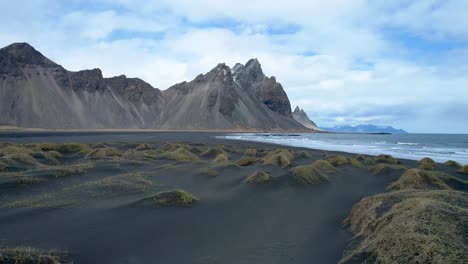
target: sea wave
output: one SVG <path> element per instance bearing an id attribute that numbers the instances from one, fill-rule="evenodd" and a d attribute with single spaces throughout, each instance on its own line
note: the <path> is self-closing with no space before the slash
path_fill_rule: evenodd
<path id="1" fill-rule="evenodd" d="M 398 145 L 415 145 L 415 146 L 419 145 L 419 143 L 407 142 L 397 142 Z"/>

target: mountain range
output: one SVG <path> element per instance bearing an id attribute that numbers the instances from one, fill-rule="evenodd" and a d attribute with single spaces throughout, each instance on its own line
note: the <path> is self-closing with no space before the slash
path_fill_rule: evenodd
<path id="1" fill-rule="evenodd" d="M 369 124 L 361 124 L 353 126 L 349 125 L 339 125 L 331 127 L 321 127 L 321 129 L 331 132 L 353 133 L 381 133 L 400 134 L 404 134 L 408 133 L 405 130 L 401 129 L 397 129 L 390 126 L 380 126 Z"/>
<path id="2" fill-rule="evenodd" d="M 188 130 L 243 130 L 276 131 L 290 130 L 301 131 L 312 131 L 318 127 L 308 119 L 303 110 L 292 112 L 290 102 L 281 84 L 273 77 L 267 77 L 263 72 L 258 59 L 251 59 L 245 65 L 238 63 L 232 69 L 222 62 L 206 74 L 200 74 L 193 81 L 178 83 L 163 91 L 153 87 L 139 78 L 129 78 L 124 75 L 108 78 L 104 78 L 100 69 L 69 71 L 47 58 L 27 43 L 15 43 L 0 49 L 0 118 L 0 125 L 19 127 L 57 129 L 138 129 L 142 128 Z"/>

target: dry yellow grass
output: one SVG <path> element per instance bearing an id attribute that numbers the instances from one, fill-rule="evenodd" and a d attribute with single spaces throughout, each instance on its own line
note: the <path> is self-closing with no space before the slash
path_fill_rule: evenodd
<path id="1" fill-rule="evenodd" d="M 67 252 L 48 251 L 46 252 L 40 251 L 36 249 L 25 247 L 20 247 L 16 248 L 0 248 L 0 263 L 9 264 L 72 264 L 71 254 Z"/>
<path id="2" fill-rule="evenodd" d="M 396 191 L 379 195 L 364 199 L 354 206 L 346 222 L 355 234 L 350 248 L 339 263 L 343 264 L 354 263 L 432 263 L 436 264 L 457 263 L 468 263 L 468 248 L 466 244 L 466 230 L 468 230 L 468 197 L 466 193 L 446 190 L 420 191 L 410 190 Z"/>
<path id="3" fill-rule="evenodd" d="M 254 148 L 247 148 L 244 153 L 244 156 L 249 156 L 256 157 L 257 155 L 257 150 Z"/>
<path id="4" fill-rule="evenodd" d="M 90 159 L 94 159 L 111 158 L 122 157 L 122 155 L 121 151 L 115 148 L 111 148 L 110 147 L 106 148 L 100 148 L 91 150 L 88 154 L 86 154 L 85 158 Z"/>
<path id="5" fill-rule="evenodd" d="M 294 158 L 294 157 L 293 153 L 288 150 L 284 149 L 279 149 L 268 152 L 266 156 L 262 159 L 263 165 L 269 165 L 285 167 L 290 166 Z"/>
<path id="6" fill-rule="evenodd" d="M 272 180 L 272 176 L 270 172 L 263 172 L 257 171 L 247 177 L 242 181 L 243 183 L 254 184 L 260 184 L 269 182 Z"/>
<path id="7" fill-rule="evenodd" d="M 468 165 L 466 165 L 462 167 L 458 170 L 459 173 L 464 174 L 468 174 Z"/>
<path id="8" fill-rule="evenodd" d="M 430 158 L 426 157 L 427 158 L 424 158 L 419 161 L 418 160 L 419 168 L 419 169 L 426 170 L 434 170 L 436 166 L 436 165 L 435 161 Z"/>
<path id="9" fill-rule="evenodd" d="M 159 207 L 192 207 L 199 199 L 187 192 L 179 189 L 170 191 L 157 193 L 157 194 L 149 196 L 143 199 L 138 204 L 143 205 Z"/>
<path id="10" fill-rule="evenodd" d="M 180 162 L 196 161 L 200 159 L 199 158 L 185 148 L 181 147 L 180 147 L 175 150 L 165 152 L 155 155 L 155 158 L 159 159 L 163 159 L 174 160 Z"/>
<path id="11" fill-rule="evenodd" d="M 393 190 L 416 189 L 421 189 L 425 190 L 434 189 L 451 189 L 444 181 L 443 179 L 447 179 L 447 175 L 440 172 L 432 171 L 428 171 L 417 169 L 409 169 L 396 181 L 389 186 L 386 190 Z"/>
<path id="12" fill-rule="evenodd" d="M 304 185 L 314 185 L 323 183 L 328 181 L 328 177 L 326 176 L 324 172 L 333 172 L 334 168 L 330 165 L 329 167 L 324 161 L 317 161 L 309 165 L 306 165 L 295 167 L 290 171 L 293 178 L 297 183 Z"/>
<path id="13" fill-rule="evenodd" d="M 390 164 L 383 163 L 379 163 L 376 165 L 371 167 L 370 170 L 373 175 L 376 176 L 393 171 L 403 171 L 409 168 L 406 167 L 406 166 Z"/>
<path id="14" fill-rule="evenodd" d="M 451 166 L 461 168 L 462 166 L 461 164 L 457 162 L 452 160 L 449 160 L 444 163 L 442 164 L 445 166 Z"/>
<path id="15" fill-rule="evenodd" d="M 340 167 L 345 166 L 350 164 L 349 161 L 349 159 L 343 156 L 339 155 L 334 155 L 332 156 L 328 156 L 323 159 L 329 162 L 329 163 L 335 167 Z"/>
<path id="16" fill-rule="evenodd" d="M 239 159 L 236 163 L 237 165 L 242 166 L 248 166 L 256 162 L 257 160 L 258 162 L 258 159 L 254 157 L 243 157 Z"/>
<path id="17" fill-rule="evenodd" d="M 229 158 L 227 154 L 221 154 L 217 155 L 213 161 L 214 162 L 228 162 L 229 160 Z"/>
<path id="18" fill-rule="evenodd" d="M 381 155 L 376 156 L 374 160 L 375 160 L 376 163 L 382 163 L 393 164 L 397 164 L 399 163 L 397 159 L 390 155 L 385 155 L 381 154 Z"/>

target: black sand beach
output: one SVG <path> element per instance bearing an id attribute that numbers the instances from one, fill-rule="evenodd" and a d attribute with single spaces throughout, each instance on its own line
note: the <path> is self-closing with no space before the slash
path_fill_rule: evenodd
<path id="1" fill-rule="evenodd" d="M 380 175 L 374 175 L 365 160 L 359 160 L 359 164 L 337 164 L 332 172 L 322 171 L 327 179 L 319 184 L 304 183 L 291 175 L 293 168 L 338 155 L 357 162 L 356 155 L 221 139 L 215 137 L 218 133 L 171 132 L 147 133 L 73 133 L 24 132 L 0 134 L 0 146 L 22 146 L 47 152 L 57 145 L 41 145 L 37 143 L 75 142 L 86 143 L 87 154 L 70 151 L 58 151 L 55 165 L 50 160 L 37 158 L 42 165 L 29 165 L 29 169 L 12 168 L 0 173 L 0 248 L 29 247 L 42 250 L 52 249 L 62 252 L 68 252 L 75 263 L 337 263 L 342 257 L 348 243 L 354 235 L 342 225 L 353 206 L 362 199 L 385 191 L 386 187 L 400 177 L 401 170 L 390 170 Z M 198 200 L 169 207 L 162 204 L 147 205 L 141 201 L 146 197 L 176 189 L 186 191 Z M 287 162 L 275 157 L 270 165 L 264 160 L 278 149 L 285 149 L 294 156 Z M 247 183 L 245 178 L 257 171 L 270 173 L 265 182 Z M 253 157 L 251 165 L 240 166 L 235 163 L 248 156 Z M 402 160 L 400 166 L 415 167 L 417 162 Z M 455 173 L 455 168 L 441 167 L 446 172 Z M 254 148 L 256 153 L 247 153 Z"/>

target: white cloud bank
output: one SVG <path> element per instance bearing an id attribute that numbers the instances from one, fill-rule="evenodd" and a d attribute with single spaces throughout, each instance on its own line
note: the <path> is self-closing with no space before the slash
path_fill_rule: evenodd
<path id="1" fill-rule="evenodd" d="M 365 123 L 388 124 L 415 132 L 468 132 L 464 114 L 468 112 L 468 20 L 464 12 L 468 9 L 468 1 L 438 1 L 434 0 L 408 1 L 331 0 L 325 1 L 275 1 L 257 0 L 226 2 L 207 0 L 194 1 L 184 0 L 134 1 L 126 0 L 78 1 L 39 1 L 5 1 L 0 4 L 2 11 L 0 34 L 0 47 L 15 42 L 29 42 L 47 56 L 70 70 L 100 67 L 106 77 L 123 74 L 144 79 L 156 87 L 164 89 L 175 83 L 192 79 L 200 73 L 205 73 L 221 61 L 233 66 L 237 62 L 244 62 L 253 57 L 258 58 L 267 74 L 276 76 L 283 85 L 294 105 L 300 104 L 319 125 L 331 125 L 335 123 Z"/>

